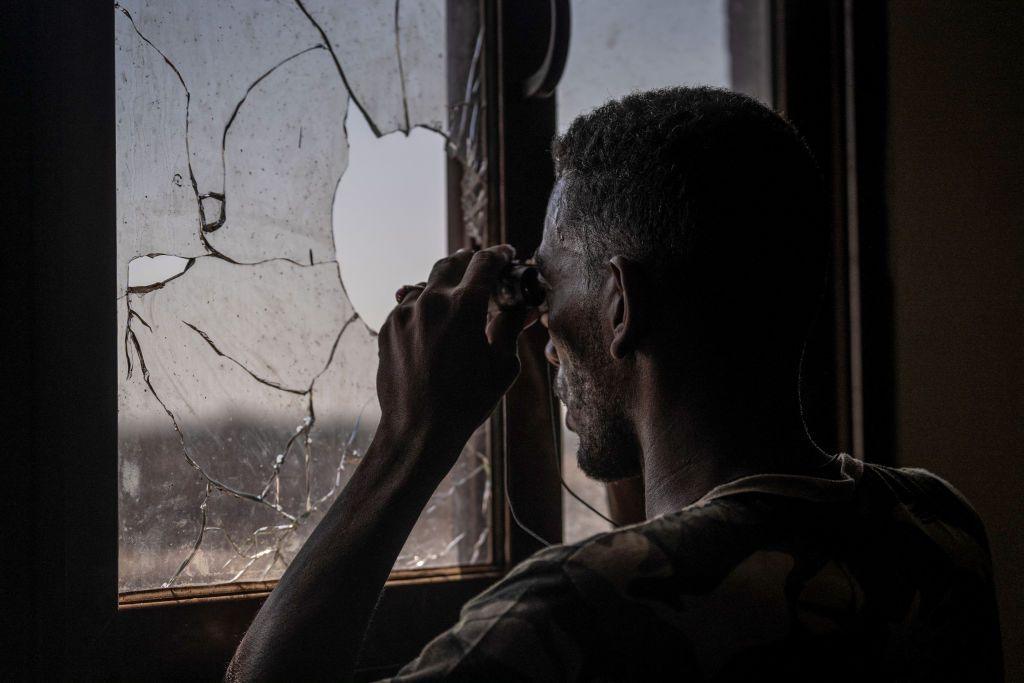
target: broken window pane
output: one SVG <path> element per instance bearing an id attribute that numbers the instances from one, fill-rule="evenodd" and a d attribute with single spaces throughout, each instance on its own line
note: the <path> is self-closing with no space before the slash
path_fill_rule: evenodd
<path id="1" fill-rule="evenodd" d="M 376 334 L 399 284 L 421 280 L 448 245 L 445 169 L 449 156 L 460 163 L 466 230 L 479 237 L 486 200 L 481 179 L 486 170 L 478 122 L 481 103 L 479 22 L 465 35 L 448 36 L 444 1 L 332 2 L 309 0 L 127 0 L 116 5 L 118 344 L 120 590 L 277 579 L 347 480 L 371 440 L 380 413 L 375 396 Z M 491 472 L 486 430 L 480 431 L 435 494 L 398 559 L 397 569 L 490 562 Z M 448 47 L 460 41 L 475 59 L 449 64 Z"/>

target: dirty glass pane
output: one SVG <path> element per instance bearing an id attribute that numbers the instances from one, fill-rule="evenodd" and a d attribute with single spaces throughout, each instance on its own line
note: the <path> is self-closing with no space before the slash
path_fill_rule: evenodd
<path id="1" fill-rule="evenodd" d="M 448 215 L 446 169 L 450 158 L 459 163 L 464 205 L 480 211 L 483 185 L 470 182 L 487 171 L 478 130 L 466 124 L 467 112 L 478 119 L 482 103 L 479 24 L 461 17 L 454 36 L 443 0 L 362 1 L 274 0 L 127 0 L 114 6 L 117 139 L 119 414 L 119 586 L 122 591 L 277 579 L 343 486 L 371 440 L 380 413 L 375 396 L 376 336 L 398 285 L 423 279 L 431 264 L 447 252 Z M 490 562 L 491 472 L 486 432 L 479 432 L 431 500 L 399 558 L 396 569 Z M 462 211 L 469 234 L 480 231 L 479 215 Z M 449 60 L 451 48 L 474 59 Z"/>
<path id="2" fill-rule="evenodd" d="M 637 0 L 626 3 L 615 0 L 571 0 L 571 41 L 565 70 L 557 90 L 557 126 L 563 133 L 577 116 L 630 92 L 664 87 L 706 85 L 736 89 L 767 102 L 771 101 L 769 12 L 768 0 Z M 578 467 L 576 457 L 576 436 L 563 425 L 563 477 L 578 495 L 607 515 L 607 499 L 604 486 L 587 478 Z M 572 542 L 609 528 L 609 524 L 568 495 L 563 495 L 563 538 Z"/>

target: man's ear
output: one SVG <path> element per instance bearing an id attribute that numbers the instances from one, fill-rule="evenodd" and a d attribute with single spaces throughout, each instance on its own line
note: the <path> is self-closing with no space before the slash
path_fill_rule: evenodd
<path id="1" fill-rule="evenodd" d="M 619 254 L 611 258 L 608 263 L 611 277 L 610 281 L 611 289 L 607 302 L 609 319 L 612 325 L 612 339 L 609 350 L 613 358 L 622 359 L 635 351 L 649 322 L 649 295 L 647 279 L 641 265 Z"/>

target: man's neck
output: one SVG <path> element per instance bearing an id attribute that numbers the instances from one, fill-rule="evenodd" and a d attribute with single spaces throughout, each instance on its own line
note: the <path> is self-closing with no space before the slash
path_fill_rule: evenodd
<path id="1" fill-rule="evenodd" d="M 647 519 L 680 509 L 698 500 L 715 487 L 745 476 L 764 473 L 801 471 L 821 463 L 825 459 L 809 444 L 803 429 L 795 396 L 771 400 L 750 401 L 732 400 L 727 396 L 709 397 L 683 396 L 653 382 L 640 400 L 636 426 L 641 449 L 646 513 Z"/>
<path id="2" fill-rule="evenodd" d="M 680 509 L 696 501 L 717 486 L 757 472 L 757 468 L 725 456 L 723 450 L 687 423 L 685 417 L 677 413 L 673 418 L 664 421 L 653 418 L 649 438 L 642 438 L 644 494 L 647 519 Z"/>

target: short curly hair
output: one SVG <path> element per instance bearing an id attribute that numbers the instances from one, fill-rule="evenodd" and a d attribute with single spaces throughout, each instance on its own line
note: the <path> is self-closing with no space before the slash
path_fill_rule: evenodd
<path id="1" fill-rule="evenodd" d="M 777 305 L 780 296 L 799 303 L 792 312 L 804 318 L 822 290 L 827 236 L 827 208 L 820 171 L 798 132 L 778 114 L 750 97 L 723 89 L 707 87 L 681 87 L 634 93 L 578 117 L 552 144 L 556 175 L 564 184 L 558 209 L 557 236 L 564 246 L 581 255 L 588 278 L 598 273 L 608 258 L 617 253 L 647 265 L 662 278 L 684 279 L 712 296 L 706 297 L 714 306 L 743 302 L 746 308 L 763 308 L 764 302 L 749 306 L 759 295 L 751 292 L 751 283 Z"/>

